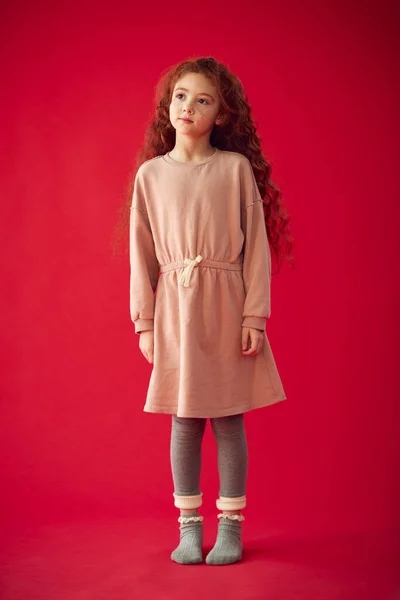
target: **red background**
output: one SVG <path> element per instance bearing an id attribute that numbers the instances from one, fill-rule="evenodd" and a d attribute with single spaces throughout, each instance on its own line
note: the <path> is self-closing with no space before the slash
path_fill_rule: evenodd
<path id="1" fill-rule="evenodd" d="M 174 518 L 169 452 L 170 417 L 142 412 L 151 367 L 141 354 L 129 315 L 128 256 L 113 257 L 110 242 L 116 217 L 153 105 L 154 87 L 163 69 L 189 56 L 214 55 L 238 75 L 247 90 L 263 146 L 292 219 L 297 270 L 284 269 L 272 282 L 272 314 L 267 330 L 288 400 L 246 415 L 250 458 L 247 515 L 262 519 L 266 527 L 298 531 L 389 531 L 398 528 L 399 485 L 398 318 L 398 204 L 399 90 L 395 75 L 399 41 L 395 3 L 323 2 L 265 4 L 252 1 L 244 14 L 217 4 L 212 8 L 154 2 L 138 11 L 131 5 L 5 3 L 1 23 L 3 66 L 1 110 L 2 123 L 1 226 L 2 254 L 2 369 L 1 386 L 2 516 L 8 533 L 24 525 L 83 518 L 164 514 Z M 205 437 L 202 482 L 205 512 L 214 514 L 218 487 L 215 444 L 208 425 Z"/>

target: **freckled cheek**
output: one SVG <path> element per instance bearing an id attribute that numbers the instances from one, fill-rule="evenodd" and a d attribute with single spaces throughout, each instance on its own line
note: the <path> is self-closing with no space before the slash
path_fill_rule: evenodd
<path id="1" fill-rule="evenodd" d="M 201 114 L 198 116 L 197 123 L 200 127 L 201 126 L 209 127 L 211 120 L 212 122 L 210 115 L 208 114 Z"/>
<path id="2" fill-rule="evenodd" d="M 177 120 L 180 115 L 179 116 L 179 111 L 175 108 L 171 108 L 170 113 L 170 119 Z"/>
<path id="3" fill-rule="evenodd" d="M 178 109 L 177 103 L 173 101 L 172 101 L 169 108 L 170 114 L 176 114 Z"/>

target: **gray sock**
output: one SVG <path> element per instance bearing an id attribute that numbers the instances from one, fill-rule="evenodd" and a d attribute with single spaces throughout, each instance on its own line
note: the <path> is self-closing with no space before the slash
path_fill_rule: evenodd
<path id="1" fill-rule="evenodd" d="M 201 521 L 193 522 L 181 523 L 180 528 L 180 542 L 178 547 L 172 552 L 171 557 L 172 560 L 180 564 L 198 564 L 203 562 L 202 548 L 203 538 L 203 524 Z M 185 517 L 199 517 L 197 510 L 196 512 L 185 515 Z"/>
<path id="2" fill-rule="evenodd" d="M 234 563 L 240 561 L 242 557 L 242 551 L 243 547 L 242 542 L 242 531 L 241 522 L 236 521 L 225 518 L 221 518 L 218 527 L 218 533 L 215 545 L 206 558 L 206 563 L 210 565 L 225 565 Z"/>

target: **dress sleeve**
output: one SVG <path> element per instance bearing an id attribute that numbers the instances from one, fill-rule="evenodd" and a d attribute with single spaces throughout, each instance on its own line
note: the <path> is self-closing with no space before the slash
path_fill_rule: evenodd
<path id="1" fill-rule="evenodd" d="M 141 331 L 154 329 L 155 291 L 157 286 L 159 271 L 159 266 L 155 251 L 155 247 L 146 205 L 145 190 L 142 176 L 138 170 L 136 175 L 130 213 L 130 231 L 129 242 L 130 264 L 130 309 L 131 319 L 135 326 L 135 333 L 140 333 Z"/>
<path id="2" fill-rule="evenodd" d="M 242 198 L 242 228 L 244 235 L 243 266 L 243 275 L 245 291 L 245 297 L 242 326 L 254 328 L 265 331 L 266 321 L 271 315 L 271 256 L 269 243 L 267 235 L 264 216 L 263 203 L 250 162 L 248 162 Z"/>

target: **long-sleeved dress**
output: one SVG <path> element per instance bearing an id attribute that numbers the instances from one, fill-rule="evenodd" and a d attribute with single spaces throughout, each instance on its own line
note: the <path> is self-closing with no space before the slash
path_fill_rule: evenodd
<path id="1" fill-rule="evenodd" d="M 146 161 L 138 169 L 135 180 L 130 216 L 130 312 L 136 333 L 154 328 L 154 360 L 144 408 L 145 412 L 175 414 L 181 417 L 219 417 L 242 413 L 287 399 L 285 394 L 265 329 L 266 321 L 270 316 L 271 253 L 266 233 L 262 201 L 249 159 L 240 153 L 215 149 L 214 154 L 199 162 L 180 162 L 165 154 Z M 252 327 L 264 332 L 263 348 L 257 356 L 243 356 L 241 343 L 242 327 Z"/>

